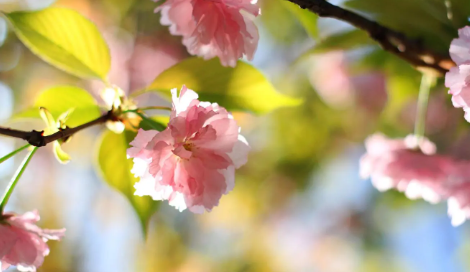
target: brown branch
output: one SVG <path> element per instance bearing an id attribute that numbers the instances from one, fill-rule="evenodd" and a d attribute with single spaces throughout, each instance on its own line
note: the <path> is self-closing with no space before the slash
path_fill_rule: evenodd
<path id="1" fill-rule="evenodd" d="M 8 128 L 0 127 L 0 135 L 4 135 L 25 140 L 31 145 L 39 147 L 44 146 L 54 141 L 72 136 L 74 134 L 82 130 L 95 125 L 105 123 L 106 121 L 115 119 L 111 111 L 110 111 L 96 119 L 84 124 L 74 128 L 67 128 L 50 135 L 44 137 L 44 131 L 38 131 L 32 130 L 31 132 L 18 130 Z"/>
<path id="2" fill-rule="evenodd" d="M 412 39 L 401 33 L 386 27 L 376 22 L 370 20 L 358 14 L 334 5 L 324 0 L 287 0 L 298 5 L 302 8 L 310 11 L 321 17 L 325 17 L 334 18 L 349 23 L 354 26 L 367 32 L 372 39 L 379 43 L 383 49 L 392 53 L 405 60 L 420 69 L 430 69 L 442 75 L 455 65 L 448 55 L 442 55 L 429 49 L 425 48 L 420 40 Z"/>

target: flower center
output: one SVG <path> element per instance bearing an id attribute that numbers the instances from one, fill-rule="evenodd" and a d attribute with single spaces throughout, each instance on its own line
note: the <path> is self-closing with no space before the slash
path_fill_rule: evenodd
<path id="1" fill-rule="evenodd" d="M 192 151 L 192 149 L 194 146 L 194 144 L 186 142 L 183 144 L 184 149 L 188 151 Z"/>

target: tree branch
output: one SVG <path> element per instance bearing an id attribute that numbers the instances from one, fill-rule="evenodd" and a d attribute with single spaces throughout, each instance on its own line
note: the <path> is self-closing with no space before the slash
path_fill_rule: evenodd
<path id="1" fill-rule="evenodd" d="M 298 5 L 302 8 L 310 11 L 321 17 L 326 17 L 333 18 L 350 23 L 352 25 L 369 33 L 371 38 L 380 44 L 383 49 L 392 53 L 405 60 L 420 69 L 430 69 L 442 75 L 455 65 L 448 55 L 442 55 L 424 47 L 421 41 L 409 38 L 404 34 L 388 28 L 366 18 L 358 14 L 334 5 L 324 0 L 286 0 Z"/>
<path id="2" fill-rule="evenodd" d="M 37 131 L 33 130 L 29 132 L 27 131 L 16 130 L 8 128 L 0 127 L 0 135 L 4 135 L 25 140 L 31 145 L 39 147 L 44 146 L 54 141 L 72 136 L 74 134 L 82 130 L 95 125 L 105 123 L 106 121 L 115 119 L 112 111 L 108 111 L 107 113 L 94 120 L 74 128 L 67 128 L 50 135 L 44 137 L 44 131 Z"/>

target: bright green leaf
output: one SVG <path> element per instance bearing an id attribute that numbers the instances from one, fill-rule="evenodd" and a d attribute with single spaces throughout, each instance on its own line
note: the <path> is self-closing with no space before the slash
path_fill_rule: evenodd
<path id="1" fill-rule="evenodd" d="M 46 124 L 48 132 L 45 133 L 51 134 L 54 133 L 58 131 L 58 129 L 56 125 L 55 119 L 49 111 L 44 107 L 40 107 L 39 112 L 41 117 Z"/>
<path id="2" fill-rule="evenodd" d="M 146 233 L 148 222 L 151 216 L 156 210 L 160 202 L 152 200 L 152 197 L 141 197 L 133 195 L 135 191 L 134 184 L 139 180 L 131 173 L 132 165 L 132 160 L 126 158 L 126 150 L 128 147 L 128 143 L 135 137 L 136 133 L 127 131 L 124 132 L 126 133 L 116 134 L 110 131 L 106 131 L 103 136 L 99 145 L 98 162 L 103 179 L 112 187 L 120 192 L 130 201 L 140 220 L 144 233 Z"/>
<path id="3" fill-rule="evenodd" d="M 86 78 L 99 78 L 105 81 L 110 67 L 110 56 L 108 47 L 96 26 L 90 21 L 75 11 L 70 9 L 53 7 L 34 12 L 15 12 L 6 15 L 13 26 L 18 36 L 25 45 L 33 52 L 47 62 L 67 72 L 79 77 Z"/>
<path id="4" fill-rule="evenodd" d="M 73 127 L 80 125 L 99 117 L 101 113 L 96 101 L 87 91 L 77 87 L 67 86 L 57 86 L 41 92 L 34 102 L 34 106 L 27 110 L 19 113 L 14 116 L 16 118 L 39 118 L 39 108 L 44 106 L 56 119 L 65 112 L 69 111 L 70 109 L 74 109 L 73 113 L 70 114 L 66 123 L 68 126 Z"/>
<path id="5" fill-rule="evenodd" d="M 223 67 L 218 59 L 214 59 L 207 61 L 194 57 L 181 62 L 161 73 L 145 91 L 157 91 L 167 97 L 170 97 L 170 90 L 174 88 L 180 89 L 183 84 L 198 93 L 202 101 L 216 102 L 230 110 L 247 110 L 256 113 L 266 113 L 277 108 L 285 106 L 294 106 L 299 104 L 301 100 L 283 95 L 277 92 L 271 84 L 263 75 L 260 71 L 245 62 L 239 61 L 235 68 Z"/>
<path id="6" fill-rule="evenodd" d="M 300 8 L 299 6 L 290 2 L 286 1 L 281 1 L 281 2 L 297 19 L 302 25 L 305 29 L 308 34 L 313 38 L 317 38 L 319 33 L 318 31 L 317 22 L 318 16 L 315 14 L 305 9 Z"/>
<path id="7" fill-rule="evenodd" d="M 62 150 L 61 145 L 58 141 L 54 141 L 53 146 L 53 152 L 56 158 L 60 163 L 64 164 L 68 163 L 71 159 L 71 158 L 67 153 Z"/>
<path id="8" fill-rule="evenodd" d="M 73 110 L 69 110 L 61 114 L 59 118 L 58 122 L 56 122 L 52 114 L 46 108 L 42 107 L 39 110 L 41 117 L 46 124 L 46 128 L 44 132 L 46 136 L 51 135 L 59 131 L 59 128 L 64 128 L 62 124 L 59 120 L 65 121 L 69 115 Z M 64 139 L 61 139 L 53 142 L 53 152 L 56 158 L 59 162 L 63 164 L 67 164 L 71 159 L 71 158 L 67 153 L 62 150 L 61 145 Z"/>
<path id="9" fill-rule="evenodd" d="M 69 118 L 73 112 L 74 112 L 75 108 L 70 108 L 70 109 L 60 115 L 57 119 L 56 126 L 59 128 L 65 129 L 66 127 L 66 123 Z"/>

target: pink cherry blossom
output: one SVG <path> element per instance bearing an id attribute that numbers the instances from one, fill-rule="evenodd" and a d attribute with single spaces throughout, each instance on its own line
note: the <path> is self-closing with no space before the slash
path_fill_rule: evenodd
<path id="1" fill-rule="evenodd" d="M 413 136 L 409 136 L 404 139 L 389 139 L 381 134 L 376 134 L 369 137 L 366 141 L 366 145 L 367 153 L 361 158 L 360 165 L 361 175 L 364 179 L 370 177 L 373 184 L 379 191 L 385 191 L 389 189 L 394 188 L 405 193 L 410 199 L 422 198 L 432 203 L 436 203 L 443 199 L 447 195 L 443 189 L 443 184 L 447 181 L 448 175 L 453 166 L 453 160 L 447 157 L 435 155 L 435 148 L 434 144 L 426 139 L 419 141 Z"/>
<path id="2" fill-rule="evenodd" d="M 235 66 L 237 59 L 241 58 L 245 55 L 251 61 L 256 50 L 259 38 L 257 27 L 253 22 L 253 17 L 260 15 L 260 10 L 255 1 L 249 0 L 167 0 L 154 11 L 158 12 L 161 11 L 161 24 L 170 26 L 170 33 L 173 35 L 179 35 L 183 36 L 183 43 L 187 48 L 190 54 L 200 56 L 205 59 L 209 59 L 218 56 L 223 66 Z"/>
<path id="3" fill-rule="evenodd" d="M 316 56 L 311 61 L 309 80 L 313 87 L 323 101 L 331 107 L 341 109 L 348 108 L 353 106 L 373 112 L 380 112 L 383 108 L 387 100 L 386 78 L 383 74 L 375 72 L 353 75 L 348 69 L 348 63 L 345 52 L 341 51 L 333 51 L 328 53 Z"/>
<path id="4" fill-rule="evenodd" d="M 378 190 L 383 191 L 394 188 L 405 193 L 410 199 L 422 198 L 432 203 L 436 203 L 442 200 L 448 200 L 448 213 L 451 218 L 452 225 L 457 226 L 470 219 L 470 161 L 459 161 L 449 156 L 435 155 L 435 145 L 425 138 L 418 142 L 416 137 L 410 136 L 404 139 L 389 139 L 379 133 L 369 137 L 366 141 L 367 153 L 361 158 L 360 167 L 362 178 L 370 177 L 373 184 Z"/>
<path id="5" fill-rule="evenodd" d="M 18 271 L 36 271 L 36 268 L 42 265 L 45 256 L 49 255 L 49 249 L 46 243 L 49 240 L 58 240 L 64 235 L 65 229 L 57 230 L 52 230 L 42 229 L 34 224 L 40 219 L 37 210 L 20 215 L 5 213 L 0 221 L 0 251 L 1 271 L 5 270 L 11 265 L 17 266 Z"/>
<path id="6" fill-rule="evenodd" d="M 450 47 L 450 53 L 451 57 L 458 66 L 453 67 L 446 73 L 445 82 L 446 87 L 450 88 L 449 93 L 452 94 L 452 100 L 454 107 L 462 108 L 465 112 L 465 119 L 470 122 L 470 49 L 470 26 L 467 26 L 459 30 L 459 38 L 453 40 Z"/>
<path id="7" fill-rule="evenodd" d="M 127 152 L 128 156 L 133 158 L 134 164 L 132 171 L 136 177 L 140 177 L 140 181 L 134 185 L 136 190 L 135 194 L 140 196 L 149 195 L 155 200 L 169 200 L 170 204 L 181 211 L 187 208 L 194 213 L 201 213 L 205 210 L 210 211 L 213 207 L 218 205 L 219 199 L 234 188 L 234 171 L 246 163 L 250 148 L 245 138 L 239 134 L 240 128 L 227 110 L 214 103 L 200 102 L 196 93 L 183 86 L 179 98 L 176 89 L 172 89 L 173 106 L 168 126 L 163 132 L 140 130 Z"/>

